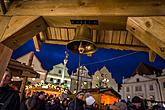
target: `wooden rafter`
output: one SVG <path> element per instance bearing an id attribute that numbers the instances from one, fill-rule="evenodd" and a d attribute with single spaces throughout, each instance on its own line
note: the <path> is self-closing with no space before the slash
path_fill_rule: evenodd
<path id="1" fill-rule="evenodd" d="M 156 30 L 153 31 L 155 32 L 149 31 L 147 30 L 149 29 L 144 29 L 143 25 L 144 26 L 145 25 L 150 28 L 151 27 L 153 26 L 155 30 L 156 28 L 157 30 L 157 32 L 160 28 L 159 26 L 161 25 L 155 25 L 153 21 L 152 23 L 153 23 L 152 25 L 147 23 L 143 24 L 143 22 L 146 20 L 142 20 L 140 17 L 139 19 L 134 17 L 130 17 L 129 19 L 128 17 L 127 26 L 127 30 L 130 32 L 138 39 L 152 50 L 160 56 L 165 59 L 165 41 L 164 43 L 162 39 L 161 41 L 159 36 L 159 38 L 156 36 L 155 35 Z M 164 30 L 165 30 L 165 27 L 161 26 Z M 163 30 L 164 36 L 165 34 Z"/>
<path id="2" fill-rule="evenodd" d="M 7 17 L 9 19 L 7 19 L 5 24 L 6 26 L 2 28 L 4 28 L 4 32 L 2 36 L 0 36 L 1 40 L 0 38 L 0 42 L 4 41 L 5 39 L 11 36 L 15 33 L 19 31 L 19 30 L 23 28 L 38 18 L 40 17 L 36 16 L 31 16 L 33 17 L 29 16 L 17 16 L 9 17 L 3 16 L 0 22 L 3 23 Z"/>
<path id="3" fill-rule="evenodd" d="M 1 64 L 0 69 L 0 82 L 4 74 L 5 70 L 6 69 L 11 56 L 13 51 L 11 49 L 0 43 L 0 53 L 1 51 L 0 56 L 0 66 Z"/>
<path id="4" fill-rule="evenodd" d="M 40 50 L 40 43 L 39 34 L 37 34 L 37 35 L 33 37 L 34 46 L 37 52 L 41 51 Z"/>
<path id="5" fill-rule="evenodd" d="M 66 0 L 61 1 L 57 0 L 43 0 L 37 1 L 28 0 L 24 1 L 15 1 L 12 5 L 10 9 L 7 14 L 8 15 L 30 15 L 49 16 L 96 16 L 148 16 L 152 15 L 151 16 L 155 15 L 156 16 L 161 15 L 165 15 L 165 10 L 164 12 L 165 6 L 165 1 L 163 0 L 149 0 L 151 1 L 145 0 L 134 1 L 130 0 L 94 0 L 96 1 L 90 0 L 81 1 L 79 0 L 74 0 L 70 1 Z"/>
<path id="6" fill-rule="evenodd" d="M 149 51 L 149 60 L 150 62 L 154 62 L 156 58 L 156 53 L 154 51 L 150 50 Z"/>
<path id="7" fill-rule="evenodd" d="M 5 32 L 8 27 L 9 22 L 10 22 L 11 17 L 1 16 L 0 17 L 0 32 L 1 30 L 0 35 L 0 41 L 2 41 L 3 36 Z"/>
<path id="8" fill-rule="evenodd" d="M 150 50 L 146 47 L 142 47 L 138 46 L 140 47 L 136 46 L 132 46 L 124 45 L 120 45 L 106 44 L 96 43 L 96 46 L 99 48 L 108 48 L 121 50 L 125 50 L 140 51 L 147 52 Z M 70 41 L 62 41 L 50 40 L 46 40 L 43 42 L 50 44 L 55 44 L 64 45 L 68 45 L 66 44 Z"/>
<path id="9" fill-rule="evenodd" d="M 11 48 L 11 49 L 15 49 L 22 45 L 23 44 L 34 36 L 38 34 L 39 32 L 44 31 L 46 30 L 47 26 L 45 22 L 42 17 L 34 16 L 12 16 L 7 26 L 4 30 L 4 34 L 1 36 L 0 37 L 1 37 L 0 42 L 1 42 L 5 45 Z"/>
<path id="10" fill-rule="evenodd" d="M 165 43 L 165 39 L 164 34 L 165 36 L 165 30 L 164 32 L 165 28 L 165 17 L 163 16 L 160 16 L 156 17 L 132 17 L 128 19 L 131 19 L 138 25 L 147 32 L 150 33 L 155 37 Z"/>

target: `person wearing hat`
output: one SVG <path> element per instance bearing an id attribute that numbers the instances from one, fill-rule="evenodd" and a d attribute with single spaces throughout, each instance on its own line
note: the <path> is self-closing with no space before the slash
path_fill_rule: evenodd
<path id="1" fill-rule="evenodd" d="M 86 106 L 85 110 L 94 110 L 95 99 L 91 96 L 90 96 L 85 99 L 86 101 Z"/>
<path id="2" fill-rule="evenodd" d="M 73 101 L 69 103 L 68 110 L 85 110 L 85 106 L 84 108 L 85 104 L 85 101 L 83 101 L 84 97 L 84 92 L 83 91 L 79 91 L 76 95 L 76 97 Z"/>
<path id="3" fill-rule="evenodd" d="M 146 110 L 146 108 L 145 108 L 143 100 L 139 97 L 138 96 L 134 96 L 136 97 L 133 97 L 132 102 L 128 107 L 128 110 Z"/>

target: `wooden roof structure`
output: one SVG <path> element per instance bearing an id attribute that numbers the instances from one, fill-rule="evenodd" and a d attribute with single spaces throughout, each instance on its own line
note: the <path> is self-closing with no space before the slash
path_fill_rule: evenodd
<path id="1" fill-rule="evenodd" d="M 78 25 L 80 25 L 83 20 L 92 20 L 97 21 L 96 25 L 88 25 L 92 30 L 93 40 L 98 48 L 109 48 L 123 50 L 128 50 L 148 52 L 149 54 L 149 59 L 152 63 L 158 55 L 165 59 L 165 16 L 165 0 L 100 0 L 37 0 L 1 0 L 0 11 L 0 42 L 11 49 L 14 50 L 19 47 L 27 41 L 33 37 L 35 47 L 38 52 L 40 49 L 40 42 L 55 44 L 65 45 L 72 40 L 75 34 L 75 30 Z M 72 23 L 71 20 L 77 20 L 81 23 Z"/>
<path id="2" fill-rule="evenodd" d="M 19 62 L 15 60 L 11 59 L 8 65 L 8 68 L 11 69 L 12 74 L 13 76 L 22 77 L 37 78 L 39 77 L 39 75 L 35 70 L 34 72 L 33 68 L 28 66 L 24 64 L 22 64 Z"/>

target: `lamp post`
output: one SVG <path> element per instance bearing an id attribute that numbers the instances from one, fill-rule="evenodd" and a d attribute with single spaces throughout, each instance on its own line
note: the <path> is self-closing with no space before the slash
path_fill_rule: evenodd
<path id="1" fill-rule="evenodd" d="M 66 67 L 67 61 L 68 63 L 68 58 L 69 54 L 65 51 L 65 55 L 64 64 L 64 69 L 62 73 L 62 74 L 61 84 L 64 83 L 64 79 Z"/>
<path id="2" fill-rule="evenodd" d="M 77 84 L 76 88 L 78 88 L 75 90 L 79 91 L 79 82 L 80 84 L 79 80 L 80 74 L 80 68 L 81 64 L 80 60 L 81 62 L 81 57 L 79 53 L 78 57 L 79 55 L 78 64 L 78 73 L 77 80 Z"/>

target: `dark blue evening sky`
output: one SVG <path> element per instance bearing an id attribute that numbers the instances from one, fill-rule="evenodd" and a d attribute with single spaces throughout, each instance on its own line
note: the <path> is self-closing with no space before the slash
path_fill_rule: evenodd
<path id="1" fill-rule="evenodd" d="M 89 71 L 89 73 L 90 75 L 94 73 L 95 71 L 100 69 L 104 66 L 106 66 L 111 73 L 112 71 L 112 75 L 118 83 L 121 83 L 122 81 L 122 77 L 129 77 L 140 63 L 144 63 L 159 69 L 161 69 L 165 68 L 165 60 L 164 60 L 158 56 L 157 57 L 155 62 L 153 63 L 149 62 L 148 53 L 142 52 L 128 51 L 124 51 L 109 49 L 98 49 L 96 53 L 94 53 L 92 57 L 87 56 L 85 55 L 81 55 L 81 65 L 85 65 Z M 59 45 L 47 44 L 42 43 L 40 48 L 40 52 L 36 52 L 34 46 L 33 40 L 29 40 L 29 41 L 13 52 L 12 58 L 16 59 L 30 52 L 30 51 L 34 51 L 35 54 L 41 62 L 42 63 L 42 67 L 47 70 L 51 70 L 54 64 L 55 65 L 61 63 L 62 63 L 65 57 L 65 52 L 66 50 L 69 54 L 69 59 L 67 65 L 68 71 L 71 75 L 72 71 L 75 72 L 77 67 L 78 67 L 78 55 L 76 54 L 71 53 L 70 51 L 65 48 L 67 47 L 63 45 Z"/>

